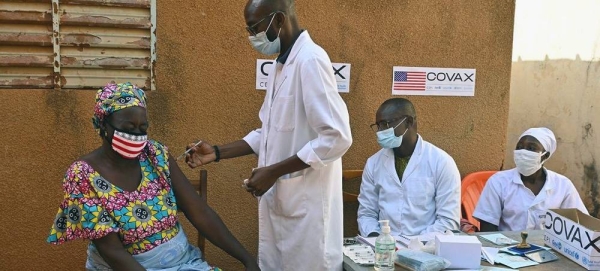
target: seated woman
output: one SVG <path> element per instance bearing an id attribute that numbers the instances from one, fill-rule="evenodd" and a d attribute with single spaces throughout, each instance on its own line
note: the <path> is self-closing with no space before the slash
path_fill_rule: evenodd
<path id="1" fill-rule="evenodd" d="M 572 182 L 566 177 L 549 170 L 542 166 L 555 151 L 557 146 L 556 140 L 552 131 L 546 128 L 530 128 L 521 135 L 514 152 L 514 159 L 516 168 L 499 172 L 490 177 L 486 184 L 480 197 L 473 216 L 481 222 L 481 231 L 518 231 L 534 229 L 542 229 L 545 220 L 546 210 L 554 209 L 576 208 L 587 214 L 588 212 Z"/>
<path id="2" fill-rule="evenodd" d="M 256 260 L 249 254 L 229 231 L 217 214 L 203 201 L 186 178 L 165 146 L 148 138 L 147 131 L 149 124 L 147 118 L 145 92 L 129 83 L 117 84 L 111 83 L 97 92 L 93 123 L 103 141 L 101 146 L 73 163 L 67 171 L 63 181 L 64 196 L 47 241 L 54 244 L 58 244 L 77 239 L 90 239 L 87 254 L 86 270 L 220 270 L 211 267 L 201 259 L 201 250 L 189 244 L 177 217 L 177 212 L 180 208 L 196 229 L 214 244 L 243 263 L 248 270 L 259 270 Z"/>

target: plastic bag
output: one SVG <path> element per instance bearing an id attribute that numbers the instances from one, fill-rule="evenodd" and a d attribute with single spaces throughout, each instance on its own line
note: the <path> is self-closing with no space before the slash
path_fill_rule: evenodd
<path id="1" fill-rule="evenodd" d="M 438 256 L 433 255 L 422 251 L 406 249 L 401 249 L 397 253 L 396 263 L 405 268 L 415 271 L 437 271 L 442 270 L 449 267 L 451 263 L 443 258 Z"/>
<path id="2" fill-rule="evenodd" d="M 438 232 L 434 232 L 422 235 L 417 238 L 412 238 L 408 246 L 408 249 L 421 251 L 432 254 L 435 254 L 436 247 L 436 243 L 435 238 L 439 235 L 454 235 L 454 233 L 448 230 L 443 233 Z"/>

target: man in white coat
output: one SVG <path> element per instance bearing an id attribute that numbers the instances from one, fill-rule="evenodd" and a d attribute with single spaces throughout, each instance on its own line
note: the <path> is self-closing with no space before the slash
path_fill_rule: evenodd
<path id="1" fill-rule="evenodd" d="M 389 220 L 392 234 L 412 236 L 419 235 L 429 235 L 439 232 L 458 229 L 460 216 L 460 174 L 454 161 L 447 153 L 426 141 L 417 132 L 417 119 L 414 107 L 410 101 L 400 98 L 394 98 L 386 101 L 380 106 L 376 114 L 376 123 L 370 126 L 377 135 L 378 142 L 382 149 L 368 159 L 363 174 L 359 197 L 358 222 L 361 236 L 377 236 L 380 232 L 379 220 Z"/>
<path id="2" fill-rule="evenodd" d="M 342 247 L 343 240 L 342 164 L 341 159 L 352 143 L 348 112 L 345 104 L 338 93 L 331 63 L 327 53 L 312 41 L 307 31 L 300 28 L 296 17 L 293 0 L 249 0 L 246 6 L 245 17 L 251 45 L 258 51 L 266 55 L 280 53 L 269 74 L 265 99 L 259 113 L 262 127 L 251 132 L 242 140 L 219 146 L 211 146 L 205 142 L 196 147 L 190 146 L 192 154 L 187 157 L 188 165 L 194 167 L 223 159 L 252 154 L 258 154 L 258 166 L 243 184 L 247 191 L 259 198 L 259 265 L 262 270 L 341 270 L 343 261 Z"/>

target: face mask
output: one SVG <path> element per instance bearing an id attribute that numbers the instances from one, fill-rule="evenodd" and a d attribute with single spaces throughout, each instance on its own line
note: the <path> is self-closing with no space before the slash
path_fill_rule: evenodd
<path id="1" fill-rule="evenodd" d="M 147 143 L 147 133 L 137 134 L 131 134 L 121 131 L 116 128 L 111 124 L 107 122 L 114 130 L 111 144 L 113 150 L 120 154 L 124 158 L 129 159 L 133 159 L 139 156 L 145 147 Z"/>
<path id="2" fill-rule="evenodd" d="M 270 27 L 272 23 L 275 16 L 273 16 L 266 30 L 257 34 L 254 36 L 249 36 L 249 40 L 253 48 L 259 52 L 266 55 L 272 55 L 280 52 L 280 40 L 279 36 L 281 29 L 280 28 L 276 38 L 274 41 L 269 41 L 268 36 L 267 38 L 266 32 Z"/>
<path id="3" fill-rule="evenodd" d="M 397 125 L 395 127 L 380 131 L 377 132 L 378 141 L 379 145 L 383 148 L 390 149 L 397 148 L 401 146 L 402 140 L 404 135 L 408 131 L 408 127 L 406 130 L 401 136 L 397 137 L 395 135 L 395 129 L 406 120 L 406 118 L 403 120 Z"/>
<path id="4" fill-rule="evenodd" d="M 516 165 L 518 171 L 521 175 L 526 176 L 530 176 L 539 170 L 542 166 L 543 162 L 541 161 L 542 157 L 547 152 L 541 153 L 535 152 L 523 149 L 519 150 L 514 150 L 514 161 Z"/>

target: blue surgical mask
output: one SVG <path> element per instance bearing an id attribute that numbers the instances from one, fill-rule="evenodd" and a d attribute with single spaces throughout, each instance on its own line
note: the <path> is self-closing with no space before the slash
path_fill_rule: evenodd
<path id="1" fill-rule="evenodd" d="M 380 131 L 377 132 L 378 143 L 382 148 L 391 149 L 400 147 L 404 136 L 408 130 L 408 128 L 406 129 L 404 133 L 400 136 L 399 137 L 395 136 L 395 129 L 406 120 L 406 118 L 399 123 L 399 124 L 392 128 L 391 127 L 387 129 Z"/>
<path id="2" fill-rule="evenodd" d="M 272 55 L 280 52 L 280 45 L 281 47 L 279 35 L 282 29 L 280 28 L 276 38 L 274 41 L 270 41 L 267 36 L 266 32 L 272 24 L 273 20 L 276 16 L 273 16 L 266 30 L 257 34 L 254 36 L 249 36 L 249 40 L 253 48 L 259 52 L 266 55 Z"/>

